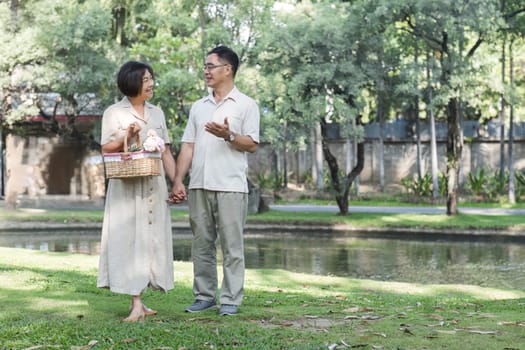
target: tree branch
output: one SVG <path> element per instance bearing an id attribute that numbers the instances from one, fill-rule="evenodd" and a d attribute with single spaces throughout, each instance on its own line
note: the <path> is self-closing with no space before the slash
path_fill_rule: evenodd
<path id="1" fill-rule="evenodd" d="M 476 42 L 468 52 L 467 55 L 469 58 L 473 56 L 475 52 L 479 47 L 484 40 L 481 36 L 480 36 Z"/>

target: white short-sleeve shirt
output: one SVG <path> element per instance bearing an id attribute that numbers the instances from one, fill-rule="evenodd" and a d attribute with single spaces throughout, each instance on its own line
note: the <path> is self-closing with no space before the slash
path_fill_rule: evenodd
<path id="1" fill-rule="evenodd" d="M 110 106 L 104 111 L 102 120 L 101 141 L 101 146 L 111 141 L 124 137 L 127 127 L 134 122 L 139 123 L 141 130 L 140 134 L 142 142 L 146 138 L 148 130 L 152 129 L 156 131 L 157 135 L 163 139 L 166 144 L 170 144 L 170 140 L 163 111 L 159 108 L 147 102 L 145 103 L 144 114 L 144 119 L 141 118 L 132 106 L 128 98 L 124 97 L 122 100 Z"/>
<path id="2" fill-rule="evenodd" d="M 255 143 L 259 143 L 259 130 L 260 114 L 258 106 L 255 100 L 242 93 L 235 87 L 218 105 L 211 94 L 195 102 L 190 111 L 189 119 L 182 138 L 182 142 L 194 144 L 194 148 L 190 176 L 189 189 L 203 189 L 217 191 L 248 193 L 247 172 L 248 165 L 246 153 L 235 149 L 229 142 L 206 131 L 204 127 L 207 122 L 212 121 L 222 124 L 227 117 L 230 129 L 234 133 L 251 137 Z"/>

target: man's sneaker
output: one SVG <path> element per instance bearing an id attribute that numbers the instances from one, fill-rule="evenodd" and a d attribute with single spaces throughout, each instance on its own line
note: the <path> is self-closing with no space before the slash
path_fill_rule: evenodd
<path id="1" fill-rule="evenodd" d="M 219 313 L 221 316 L 225 316 L 230 315 L 230 316 L 235 315 L 238 313 L 238 306 L 236 305 L 222 304 L 224 305 L 221 305 Z"/>
<path id="2" fill-rule="evenodd" d="M 186 312 L 189 312 L 194 313 L 204 311 L 216 307 L 216 302 L 214 301 L 195 300 L 195 302 L 190 306 L 185 309 Z"/>

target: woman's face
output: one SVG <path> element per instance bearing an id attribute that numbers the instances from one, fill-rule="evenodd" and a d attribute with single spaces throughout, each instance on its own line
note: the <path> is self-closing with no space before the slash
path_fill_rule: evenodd
<path id="1" fill-rule="evenodd" d="M 154 82 L 153 78 L 151 74 L 148 70 L 146 70 L 142 78 L 142 83 L 141 90 L 138 97 L 139 97 L 145 100 L 151 99 L 153 97 L 154 89 Z"/>

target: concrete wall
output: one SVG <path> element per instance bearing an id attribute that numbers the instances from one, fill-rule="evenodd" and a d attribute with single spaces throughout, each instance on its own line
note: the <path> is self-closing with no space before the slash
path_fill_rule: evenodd
<path id="1" fill-rule="evenodd" d="M 6 202 L 11 203 L 16 202 L 18 196 L 25 195 L 31 198 L 36 198 L 47 195 L 53 195 L 75 197 L 81 199 L 96 199 L 104 196 L 105 187 L 103 166 L 99 152 L 91 152 L 84 149 L 82 145 L 74 140 L 63 142 L 57 137 L 52 138 L 37 136 L 22 137 L 10 134 L 6 138 L 6 166 L 5 173 L 6 183 L 5 194 Z"/>
<path id="2" fill-rule="evenodd" d="M 65 142 L 57 137 L 52 138 L 39 136 L 22 137 L 14 135 L 7 135 L 5 144 L 6 152 L 5 173 L 6 177 L 5 190 L 6 200 L 17 200 L 12 197 L 21 195 L 32 198 L 47 196 L 67 196 L 80 199 L 101 199 L 105 192 L 104 169 L 100 152 L 85 150 L 82 145 L 74 140 Z M 249 178 L 256 183 L 259 176 L 274 174 L 276 170 L 282 173 L 286 161 L 289 183 L 302 182 L 307 178 L 312 178 L 313 157 L 312 144 L 305 150 L 284 153 L 284 151 L 275 152 L 270 145 L 262 143 L 255 154 L 248 155 L 250 169 Z M 416 142 L 410 139 L 401 140 L 387 139 L 384 143 L 385 186 L 399 185 L 402 178 L 417 173 L 416 152 Z M 464 143 L 461 182 L 469 172 L 482 168 L 489 171 L 499 169 L 500 147 L 499 140 L 484 138 Z M 365 145 L 365 166 L 359 178 L 361 184 L 368 184 L 374 186 L 379 184 L 379 142 L 371 136 Z M 525 139 L 519 137 L 514 144 L 514 165 L 516 170 L 525 172 Z M 337 158 L 341 169 L 346 170 L 347 147 L 344 141 L 335 139 L 330 142 L 330 149 Z M 430 147 L 428 141 L 423 141 L 422 145 L 423 173 L 430 173 Z M 445 157 L 446 143 L 442 140 L 438 142 L 439 170 L 445 172 Z M 402 125 L 403 130 L 409 130 L 408 126 Z M 353 152 L 351 144 L 348 151 Z M 329 171 L 324 164 L 325 172 Z"/>
<path id="3" fill-rule="evenodd" d="M 417 144 L 412 141 L 398 141 L 386 140 L 384 144 L 384 157 L 385 185 L 399 184 L 401 179 L 409 175 L 417 174 Z M 465 175 L 478 169 L 484 169 L 490 172 L 499 169 L 500 149 L 499 141 L 487 140 L 478 140 L 464 144 L 461 172 Z M 380 146 L 378 140 L 369 140 L 365 146 L 365 163 L 364 168 L 359 178 L 361 183 L 373 185 L 379 185 Z M 299 171 L 299 178 L 303 179 L 311 174 L 313 152 L 310 147 L 306 150 L 286 153 L 288 174 L 292 183 L 296 180 Z M 250 176 L 255 180 L 258 174 L 271 174 L 273 170 L 272 163 L 275 158 L 269 145 L 262 144 L 258 151 L 253 155 L 249 155 L 250 171 Z M 513 152 L 514 166 L 515 170 L 525 171 L 525 140 L 518 140 L 514 142 Z M 346 166 L 346 144 L 342 141 L 333 141 L 329 144 L 331 150 L 338 160 L 340 168 L 344 170 Z M 421 149 L 423 174 L 431 172 L 431 165 L 430 146 L 428 142 L 423 142 Z M 440 172 L 446 172 L 446 142 L 438 142 L 438 167 Z M 280 151 L 279 156 L 279 170 L 283 169 L 284 152 Z M 505 147 L 505 157 L 507 157 L 507 147 Z M 350 145 L 350 152 L 353 152 L 352 145 Z M 328 170 L 325 163 L 325 172 Z"/>

